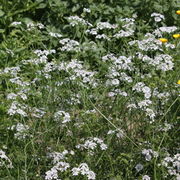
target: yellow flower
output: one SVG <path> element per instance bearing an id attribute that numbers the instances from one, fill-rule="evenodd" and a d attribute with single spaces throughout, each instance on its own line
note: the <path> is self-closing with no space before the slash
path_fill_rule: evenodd
<path id="1" fill-rule="evenodd" d="M 173 37 L 176 38 L 180 38 L 180 34 L 173 34 Z"/>
<path id="2" fill-rule="evenodd" d="M 178 10 L 177 9 L 176 14 L 180 15 L 180 10 Z"/>
<path id="3" fill-rule="evenodd" d="M 163 43 L 169 42 L 168 41 L 168 39 L 164 38 L 160 38 L 159 40 Z"/>
<path id="4" fill-rule="evenodd" d="M 179 84 L 180 86 L 180 80 L 178 80 L 177 84 Z"/>

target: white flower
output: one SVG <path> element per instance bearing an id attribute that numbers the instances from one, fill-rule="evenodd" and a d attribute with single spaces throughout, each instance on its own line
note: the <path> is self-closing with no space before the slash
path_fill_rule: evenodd
<path id="1" fill-rule="evenodd" d="M 98 22 L 97 25 L 97 29 L 101 30 L 106 29 L 113 29 L 117 28 L 117 25 L 114 25 L 113 23 L 113 25 L 108 22 Z"/>
<path id="2" fill-rule="evenodd" d="M 134 30 L 130 29 L 126 30 L 128 31 L 121 30 L 117 33 L 116 34 L 115 33 L 113 37 L 117 38 L 126 37 L 132 36 L 134 34 Z"/>
<path id="3" fill-rule="evenodd" d="M 87 8 L 83 8 L 83 12 L 90 13 L 91 11 L 91 10 Z"/>
<path id="4" fill-rule="evenodd" d="M 135 167 L 136 171 L 138 172 L 142 170 L 143 169 L 143 165 L 141 164 L 137 164 Z"/>
<path id="5" fill-rule="evenodd" d="M 142 178 L 142 180 L 150 180 L 151 179 L 148 175 L 144 175 Z"/>
<path id="6" fill-rule="evenodd" d="M 72 170 L 72 172 L 73 176 L 77 176 L 80 172 L 80 169 L 79 168 L 75 168 L 75 166 Z"/>
<path id="7" fill-rule="evenodd" d="M 152 12 L 151 17 L 154 17 L 155 22 L 159 22 L 165 19 L 164 16 L 164 15 L 157 13 L 153 13 Z"/>
<path id="8" fill-rule="evenodd" d="M 89 171 L 87 174 L 88 180 L 95 180 L 96 176 L 96 175 L 93 171 Z"/>
<path id="9" fill-rule="evenodd" d="M 119 80 L 118 79 L 114 79 L 110 82 L 112 82 L 112 85 L 119 85 Z"/>
<path id="10" fill-rule="evenodd" d="M 176 26 L 172 26 L 170 27 L 161 27 L 158 29 L 162 32 L 172 33 L 173 32 L 177 30 L 177 27 Z"/>
<path id="11" fill-rule="evenodd" d="M 23 23 L 19 22 L 12 22 L 11 25 L 14 26 L 21 25 Z"/>
<path id="12" fill-rule="evenodd" d="M 59 38 L 63 36 L 62 35 L 58 33 L 56 33 L 50 32 L 49 35 L 53 37 Z"/>
<path id="13" fill-rule="evenodd" d="M 82 163 L 76 168 L 75 166 L 72 170 L 73 177 L 74 176 L 76 176 L 80 174 L 85 175 L 87 176 L 88 180 L 95 180 L 96 174 L 92 171 L 91 171 L 86 163 Z"/>
<path id="14" fill-rule="evenodd" d="M 50 168 L 52 169 L 46 172 L 45 180 L 51 180 L 59 178 L 58 177 L 58 173 L 57 169 L 53 168 Z"/>

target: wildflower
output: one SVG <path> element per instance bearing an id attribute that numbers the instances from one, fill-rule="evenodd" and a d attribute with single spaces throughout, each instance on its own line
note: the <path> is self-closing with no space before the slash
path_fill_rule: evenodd
<path id="1" fill-rule="evenodd" d="M 142 178 L 142 180 L 150 180 L 151 179 L 148 175 L 144 175 Z"/>
<path id="2" fill-rule="evenodd" d="M 15 22 L 17 21 L 13 22 L 10 24 L 13 26 L 21 25 L 23 23 L 19 22 Z"/>
<path id="3" fill-rule="evenodd" d="M 164 15 L 157 13 L 153 13 L 152 12 L 151 17 L 154 17 L 155 22 L 159 22 L 163 20 L 164 19 Z"/>
<path id="4" fill-rule="evenodd" d="M 176 14 L 180 15 L 180 10 L 178 10 L 177 9 Z"/>
<path id="5" fill-rule="evenodd" d="M 180 86 L 180 80 L 178 80 L 177 84 L 179 84 Z"/>
<path id="6" fill-rule="evenodd" d="M 180 38 L 180 34 L 173 34 L 173 37 L 176 38 Z"/>
<path id="7" fill-rule="evenodd" d="M 141 171 L 143 169 L 143 165 L 139 163 L 139 164 L 136 165 L 135 168 L 137 172 Z"/>
<path id="8" fill-rule="evenodd" d="M 159 40 L 163 43 L 165 43 L 169 41 L 165 38 L 160 38 Z"/>

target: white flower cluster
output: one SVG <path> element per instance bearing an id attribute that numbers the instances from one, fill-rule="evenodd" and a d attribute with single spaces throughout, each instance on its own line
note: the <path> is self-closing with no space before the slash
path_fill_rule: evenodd
<path id="1" fill-rule="evenodd" d="M 49 153 L 47 154 L 48 158 L 52 158 L 54 160 L 52 161 L 54 166 L 48 171 L 46 173 L 45 180 L 61 180 L 57 177 L 59 177 L 58 174 L 59 170 L 61 172 L 65 172 L 66 170 L 70 168 L 70 164 L 66 162 L 63 161 L 68 158 L 65 156 L 69 154 L 74 155 L 74 151 L 70 151 L 64 150 L 62 153 L 56 152 Z"/>
<path id="2" fill-rule="evenodd" d="M 151 89 L 142 82 L 140 82 L 136 83 L 133 87 L 132 90 L 138 92 L 143 92 L 144 93 L 144 97 L 147 99 L 149 99 L 151 96 Z"/>
<path id="3" fill-rule="evenodd" d="M 132 18 L 123 18 L 119 20 L 121 21 L 119 22 L 121 22 L 125 25 L 122 25 L 122 28 L 125 30 L 122 30 L 122 29 L 112 36 L 116 38 L 127 37 L 132 36 L 134 33 L 134 25 L 135 27 L 134 21 L 136 21 Z"/>
<path id="4" fill-rule="evenodd" d="M 46 57 L 50 54 L 55 54 L 56 52 L 57 51 L 53 49 L 51 50 L 35 50 L 34 53 L 39 57 L 35 59 L 23 60 L 22 63 L 26 65 L 27 64 L 31 63 L 36 65 L 41 64 L 46 64 L 48 61 L 48 57 Z"/>
<path id="5" fill-rule="evenodd" d="M 49 34 L 51 37 L 55 37 L 58 38 L 62 37 L 62 35 L 58 33 L 49 32 Z"/>
<path id="6" fill-rule="evenodd" d="M 147 52 L 148 51 L 155 51 L 157 50 L 162 51 L 162 45 L 161 41 L 157 40 L 154 35 L 150 34 L 146 34 L 145 37 L 145 39 L 141 40 L 137 40 L 131 41 L 127 44 L 132 45 L 133 45 L 137 44 L 138 48 L 142 50 Z"/>
<path id="7" fill-rule="evenodd" d="M 41 23 L 36 23 L 36 24 L 32 22 L 28 23 L 27 24 L 27 30 L 30 31 L 35 29 L 36 28 L 43 29 L 46 27 Z"/>
<path id="8" fill-rule="evenodd" d="M 135 21 L 134 18 L 122 18 L 120 19 L 119 20 L 119 21 L 127 23 L 130 23 Z"/>
<path id="9" fill-rule="evenodd" d="M 133 30 L 133 29 L 135 26 L 135 19 L 133 18 L 122 18 L 121 17 L 120 22 L 123 23 L 122 28 L 125 28 L 127 30 Z"/>
<path id="10" fill-rule="evenodd" d="M 174 63 L 172 61 L 172 57 L 169 55 L 165 54 L 161 54 L 156 56 L 155 57 L 153 62 L 149 62 L 151 63 L 149 64 L 154 63 L 151 65 L 155 65 L 156 63 L 156 69 L 164 71 L 168 71 L 173 69 L 174 65 Z"/>
<path id="11" fill-rule="evenodd" d="M 120 70 L 127 70 L 131 71 L 133 70 L 132 63 L 132 58 L 130 55 L 129 57 L 123 56 L 116 57 L 112 54 L 108 54 L 102 57 L 102 61 L 107 62 L 105 61 L 109 61 L 112 62 L 114 66 L 113 68 L 111 67 L 110 66 L 110 71 L 112 68 L 115 74 L 111 75 L 113 76 L 115 76 L 118 74 L 116 74 L 117 72 L 115 71 Z M 113 72 L 109 73 L 112 74 L 112 73 Z"/>
<path id="12" fill-rule="evenodd" d="M 156 29 L 151 33 L 158 37 L 163 37 L 163 34 L 166 33 L 172 33 L 176 31 L 177 29 L 177 27 L 175 26 L 167 27 L 163 26 L 165 27 L 161 27 Z M 171 48 L 173 48 L 172 46 Z"/>
<path id="13" fill-rule="evenodd" d="M 142 180 L 150 180 L 151 179 L 148 175 L 144 175 L 142 178 Z"/>
<path id="14" fill-rule="evenodd" d="M 171 33 L 177 30 L 178 28 L 175 26 L 171 26 L 167 27 L 161 27 L 158 29 L 162 32 Z"/>
<path id="15" fill-rule="evenodd" d="M 21 115 L 22 117 L 26 117 L 27 116 L 27 112 L 26 114 L 25 109 L 28 107 L 25 105 L 23 105 L 17 102 L 18 101 L 13 101 L 7 113 L 11 116 L 17 114 Z"/>
<path id="16" fill-rule="evenodd" d="M 59 111 L 54 114 L 55 121 L 58 121 L 59 122 L 62 117 L 62 123 L 64 124 L 71 121 L 70 114 L 64 111 Z"/>
<path id="17" fill-rule="evenodd" d="M 67 18 L 70 23 L 70 25 L 74 27 L 74 26 L 79 25 L 87 25 L 92 26 L 92 24 L 91 24 L 83 19 L 84 18 L 80 18 L 79 16 L 71 16 Z"/>
<path id="18" fill-rule="evenodd" d="M 158 157 L 158 155 L 159 157 L 158 152 L 154 151 L 151 149 L 144 149 L 143 148 L 142 153 L 145 157 L 146 162 L 147 161 L 149 161 L 154 157 Z"/>
<path id="19" fill-rule="evenodd" d="M 138 102 L 136 106 L 136 104 L 130 104 L 127 106 L 128 110 L 129 108 L 131 112 L 132 109 L 138 109 L 142 110 L 146 113 L 146 117 L 147 116 L 151 119 L 150 123 L 151 123 L 153 122 L 156 115 L 156 112 L 152 111 L 154 110 L 148 107 L 152 104 L 152 101 L 148 100 L 150 99 L 145 99 L 145 100 Z"/>
<path id="20" fill-rule="evenodd" d="M 134 34 L 134 30 L 130 29 L 129 29 L 125 31 L 123 30 L 121 30 L 117 33 L 112 36 L 116 38 L 127 37 L 132 36 Z"/>
<path id="21" fill-rule="evenodd" d="M 165 16 L 159 13 L 153 13 L 152 12 L 151 17 L 154 17 L 155 22 L 160 22 L 166 18 L 163 17 Z"/>
<path id="22" fill-rule="evenodd" d="M 19 22 L 15 22 L 17 21 L 13 22 L 9 25 L 14 26 L 21 25 L 23 23 Z"/>
<path id="23" fill-rule="evenodd" d="M 123 70 L 127 70 L 132 71 L 133 68 L 131 59 L 132 57 L 119 56 L 118 58 L 116 57 L 112 54 L 108 54 L 108 55 L 102 57 L 103 62 L 110 61 L 114 64 L 113 65 L 109 67 L 109 71 L 106 76 L 107 78 L 108 76 L 108 80 L 106 81 L 106 85 L 110 85 L 117 86 L 120 84 L 120 81 L 124 81 L 129 83 L 133 82 L 133 79 L 124 72 L 120 72 Z"/>
<path id="24" fill-rule="evenodd" d="M 114 134 L 115 134 L 117 138 L 121 138 L 120 139 L 124 137 L 125 133 L 122 129 L 118 129 L 114 130 L 109 130 L 107 134 L 109 135 Z"/>
<path id="25" fill-rule="evenodd" d="M 92 35 L 97 35 L 98 34 L 98 30 L 95 28 L 90 29 L 86 30 L 86 33 L 88 33 Z"/>
<path id="26" fill-rule="evenodd" d="M 168 123 L 164 123 L 162 126 L 158 127 L 158 131 L 161 131 L 166 132 L 173 128 L 173 125 Z"/>
<path id="27" fill-rule="evenodd" d="M 123 91 L 122 91 L 119 89 L 115 89 L 115 90 L 108 93 L 108 94 L 109 97 L 113 97 L 119 95 L 124 96 L 125 97 L 129 95 L 125 92 Z"/>
<path id="28" fill-rule="evenodd" d="M 88 13 L 92 12 L 91 11 L 91 9 L 87 8 L 83 8 L 83 12 Z"/>
<path id="29" fill-rule="evenodd" d="M 17 124 L 10 127 L 8 129 L 15 131 L 17 132 L 14 133 L 14 137 L 19 140 L 22 140 L 28 137 L 32 137 L 29 133 L 29 126 L 27 125 L 25 125 L 21 123 L 17 123 Z"/>
<path id="30" fill-rule="evenodd" d="M 105 150 L 107 149 L 107 145 L 105 144 L 104 144 L 103 140 L 96 137 L 92 138 L 90 138 L 83 143 L 85 144 L 80 144 L 76 145 L 76 148 L 79 149 L 83 150 L 86 149 L 88 150 L 90 155 L 93 155 L 94 154 L 94 150 L 97 148 L 98 144 L 101 150 Z"/>
<path id="31" fill-rule="evenodd" d="M 142 170 L 143 169 L 143 165 L 139 163 L 135 166 L 136 171 L 138 172 Z"/>
<path id="32" fill-rule="evenodd" d="M 39 109 L 35 107 L 31 108 L 30 112 L 31 110 L 31 116 L 37 118 L 42 118 L 45 114 L 46 113 L 43 108 Z"/>
<path id="33" fill-rule="evenodd" d="M 53 160 L 53 164 L 55 164 L 60 161 L 68 158 L 65 156 L 69 154 L 74 155 L 74 151 L 63 150 L 65 151 L 62 152 L 52 152 L 47 154 L 48 158 L 52 158 Z"/>
<path id="34" fill-rule="evenodd" d="M 93 28 L 86 30 L 86 33 L 93 35 L 95 35 L 95 38 L 98 39 L 104 39 L 109 41 L 110 39 L 107 35 L 102 33 L 103 34 L 98 34 L 98 30 L 99 31 L 106 29 L 105 30 L 115 29 L 119 26 L 115 24 L 111 24 L 108 22 L 98 22 L 96 26 L 96 28 Z"/>
<path id="35" fill-rule="evenodd" d="M 27 100 L 27 96 L 23 91 L 19 91 L 18 93 L 17 91 L 17 94 L 14 93 L 10 93 L 7 95 L 7 99 L 10 100 L 16 100 L 17 98 L 18 97 L 19 97 L 23 100 Z"/>
<path id="36" fill-rule="evenodd" d="M 30 83 L 26 81 L 23 81 L 22 78 L 18 77 L 13 78 L 9 79 L 9 80 L 11 83 L 16 84 L 20 86 L 25 87 L 30 85 Z"/>
<path id="37" fill-rule="evenodd" d="M 68 163 L 61 161 L 59 162 L 48 171 L 46 173 L 45 180 L 60 180 L 58 177 L 58 173 L 59 171 L 62 172 L 66 171 L 69 167 L 70 169 L 70 167 L 69 163 Z"/>
<path id="38" fill-rule="evenodd" d="M 67 78 L 71 80 L 82 79 L 83 84 L 84 83 L 88 83 L 93 85 L 94 87 L 96 84 L 96 82 L 94 80 L 94 76 L 96 73 L 97 72 L 92 72 L 87 70 L 83 67 L 82 62 L 81 62 L 76 59 L 72 59 L 69 63 L 63 62 L 62 63 L 58 65 L 57 69 L 60 70 L 64 70 L 68 72 L 70 74 L 71 74 L 70 78 Z"/>
<path id="39" fill-rule="evenodd" d="M 98 30 L 109 29 L 114 29 L 118 27 L 116 24 L 111 24 L 108 22 L 98 22 L 97 25 L 96 29 Z"/>
<path id="40" fill-rule="evenodd" d="M 63 51 L 68 51 L 66 52 L 72 51 L 79 52 L 80 50 L 79 46 L 79 42 L 74 40 L 68 39 L 70 38 L 66 38 L 61 40 L 58 42 L 62 45 L 64 45 L 60 48 L 62 52 Z"/>
<path id="41" fill-rule="evenodd" d="M 13 166 L 11 160 L 7 157 L 5 152 L 2 150 L 0 150 L 0 159 L 1 159 L 0 163 L 0 167 L 4 166 L 8 168 L 13 168 Z"/>
<path id="42" fill-rule="evenodd" d="M 103 39 L 110 40 L 110 39 L 107 35 L 103 34 L 98 34 L 98 36 L 97 34 L 95 38 L 98 39 Z"/>
<path id="43" fill-rule="evenodd" d="M 138 102 L 138 104 L 139 108 L 143 108 L 142 109 L 147 107 L 152 104 L 152 101 L 148 100 L 150 99 L 145 99 L 145 100 Z"/>
<path id="44" fill-rule="evenodd" d="M 16 66 L 18 67 L 7 67 L 3 70 L 0 70 L 0 75 L 6 74 L 5 75 L 9 74 L 13 76 L 14 77 L 16 77 L 19 72 L 21 71 L 20 67 Z"/>
<path id="45" fill-rule="evenodd" d="M 176 176 L 177 180 L 179 180 L 180 176 L 180 154 L 178 154 L 180 153 L 176 154 L 172 157 L 168 156 L 164 158 L 161 164 L 163 166 L 167 168 L 168 170 L 169 175 L 174 176 Z"/>
<path id="46" fill-rule="evenodd" d="M 94 109 L 90 110 L 85 111 L 85 114 L 95 114 L 97 111 Z"/>
<path id="47" fill-rule="evenodd" d="M 166 54 L 161 54 L 157 55 L 153 58 L 150 58 L 149 56 L 141 54 L 142 53 L 137 53 L 139 60 L 140 58 L 143 62 L 147 62 L 146 63 L 155 67 L 155 69 L 164 71 L 168 71 L 173 69 L 174 65 L 173 61 L 172 63 L 173 58 L 170 55 Z"/>
<path id="48" fill-rule="evenodd" d="M 89 180 L 95 180 L 96 176 L 96 174 L 92 171 L 91 171 L 86 163 L 81 163 L 78 167 L 74 167 L 72 170 L 73 177 L 74 176 L 78 176 L 79 174 L 84 175 L 86 175 L 88 179 Z"/>
<path id="49" fill-rule="evenodd" d="M 44 56 L 48 56 L 50 54 L 55 54 L 56 52 L 57 51 L 53 49 L 51 50 L 35 50 L 34 53 L 39 57 Z"/>

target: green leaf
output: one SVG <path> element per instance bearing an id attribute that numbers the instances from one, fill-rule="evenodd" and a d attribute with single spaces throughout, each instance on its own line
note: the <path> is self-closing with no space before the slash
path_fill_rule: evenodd
<path id="1" fill-rule="evenodd" d="M 0 10 L 0 17 L 1 17 L 5 14 L 4 11 Z"/>
<path id="2" fill-rule="evenodd" d="M 46 7 L 46 4 L 44 3 L 40 3 L 38 7 L 36 8 L 38 9 L 42 9 Z"/>
<path id="3" fill-rule="evenodd" d="M 0 29 L 0 33 L 4 33 L 5 31 L 5 29 Z"/>

